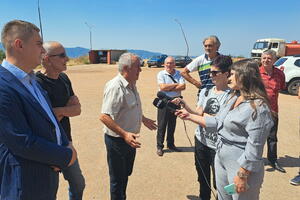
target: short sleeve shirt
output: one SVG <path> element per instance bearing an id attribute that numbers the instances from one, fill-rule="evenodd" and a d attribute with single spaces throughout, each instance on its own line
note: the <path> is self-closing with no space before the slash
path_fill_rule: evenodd
<path id="1" fill-rule="evenodd" d="M 66 106 L 67 102 L 69 101 L 70 97 L 74 95 L 74 94 L 71 83 L 68 77 L 65 73 L 60 73 L 58 78 L 57 79 L 53 79 L 48 77 L 39 71 L 39 72 L 36 73 L 37 80 L 44 90 L 46 90 L 53 108 L 58 107 L 62 107 Z M 62 126 L 67 136 L 69 141 L 72 141 L 71 133 L 71 129 L 69 117 L 64 116 L 60 121 L 60 123 Z"/>
<path id="2" fill-rule="evenodd" d="M 165 70 L 161 70 L 157 75 L 157 80 L 158 84 L 173 84 L 175 83 L 184 84 L 185 82 L 184 78 L 183 78 L 178 70 L 177 71 L 176 69 L 174 74 L 170 74 Z M 181 91 L 161 91 L 164 92 L 167 96 L 172 97 L 177 97 L 181 95 Z M 175 80 L 176 82 L 173 81 Z"/>
<path id="3" fill-rule="evenodd" d="M 273 72 L 271 75 L 267 74 L 264 67 L 262 65 L 260 68 L 260 73 L 265 86 L 266 91 L 270 102 L 270 104 L 272 111 L 278 113 L 278 97 L 279 91 L 284 90 L 286 86 L 285 85 L 285 76 L 283 72 L 275 67 L 273 67 Z"/>
<path id="4" fill-rule="evenodd" d="M 120 127 L 126 131 L 134 133 L 139 133 L 140 131 L 142 119 L 142 110 L 140 98 L 139 94 L 135 86 L 132 89 L 129 84 L 124 77 L 119 73 L 117 76 L 108 82 L 105 87 L 104 92 L 102 107 L 101 113 L 110 115 L 110 116 Z M 104 128 L 103 130 L 105 134 L 115 137 L 120 137 L 119 135 L 108 128 L 104 124 Z"/>
<path id="5" fill-rule="evenodd" d="M 198 71 L 199 76 L 201 83 L 202 81 L 201 89 L 206 88 L 210 88 L 215 85 L 213 84 L 209 74 L 211 66 L 211 62 L 212 62 L 206 54 L 203 54 L 195 59 L 189 64 L 185 67 L 191 72 Z"/>
<path id="6" fill-rule="evenodd" d="M 206 113 L 210 115 L 216 115 L 219 111 L 222 105 L 223 105 L 227 102 L 230 97 L 230 89 L 228 89 L 220 93 L 216 93 L 215 91 L 215 87 L 214 87 L 210 89 L 205 89 L 201 90 L 199 97 L 198 106 L 203 108 L 204 113 Z M 218 132 L 216 131 L 206 131 L 206 129 L 201 127 L 202 126 L 198 126 L 195 134 L 197 139 L 203 144 L 213 149 L 216 149 L 216 143 L 218 136 Z"/>

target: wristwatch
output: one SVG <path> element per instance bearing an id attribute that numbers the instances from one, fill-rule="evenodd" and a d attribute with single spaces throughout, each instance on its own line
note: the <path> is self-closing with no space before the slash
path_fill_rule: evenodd
<path id="1" fill-rule="evenodd" d="M 239 171 L 238 170 L 237 175 L 238 177 L 244 179 L 248 177 L 250 175 L 243 172 Z"/>

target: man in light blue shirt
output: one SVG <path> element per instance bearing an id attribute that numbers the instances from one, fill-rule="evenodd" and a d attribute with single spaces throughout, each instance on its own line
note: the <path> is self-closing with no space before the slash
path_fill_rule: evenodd
<path id="1" fill-rule="evenodd" d="M 175 61 L 173 57 L 167 57 L 164 62 L 165 70 L 159 72 L 157 76 L 157 80 L 160 91 L 164 93 L 169 97 L 173 98 L 181 96 L 181 91 L 185 89 L 185 81 L 181 75 L 180 72 L 175 69 L 176 65 L 175 66 Z M 165 136 L 166 128 L 167 130 L 167 147 L 172 151 L 181 151 L 174 145 L 174 134 L 176 126 L 176 117 L 167 107 L 163 107 L 165 108 L 158 109 L 157 119 L 158 123 L 157 136 L 157 156 L 163 156 L 163 150 L 164 144 L 163 146 Z"/>

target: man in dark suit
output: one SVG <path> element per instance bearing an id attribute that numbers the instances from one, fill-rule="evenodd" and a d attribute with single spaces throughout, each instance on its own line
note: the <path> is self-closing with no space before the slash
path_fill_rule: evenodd
<path id="1" fill-rule="evenodd" d="M 0 170 L 0 195 L 2 200 L 55 200 L 58 187 L 58 171 L 72 165 L 76 160 L 77 155 L 74 148 L 70 146 L 63 130 L 56 118 L 52 110 L 47 96 L 36 81 L 33 69 L 40 64 L 42 54 L 45 52 L 42 46 L 43 43 L 39 34 L 39 29 L 34 25 L 28 22 L 18 20 L 14 20 L 7 23 L 4 27 L 1 34 L 1 40 L 6 50 L 6 58 L 0 66 Z"/>

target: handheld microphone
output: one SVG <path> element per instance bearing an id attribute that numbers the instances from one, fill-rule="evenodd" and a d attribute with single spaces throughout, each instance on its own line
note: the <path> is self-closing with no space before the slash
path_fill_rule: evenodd
<path id="1" fill-rule="evenodd" d="M 160 99 L 163 99 L 172 100 L 172 98 L 166 95 L 164 92 L 160 91 L 157 93 L 157 97 Z"/>
<path id="2" fill-rule="evenodd" d="M 165 107 L 166 106 L 166 102 L 163 100 L 165 99 L 155 98 L 153 102 L 153 105 L 158 108 L 161 109 Z"/>
<path id="3" fill-rule="evenodd" d="M 165 99 L 164 98 L 168 100 L 172 100 L 176 97 L 171 97 L 165 94 L 164 92 L 160 91 L 157 93 L 157 97 L 161 99 Z M 184 98 L 182 96 L 178 96 L 180 98 Z"/>

